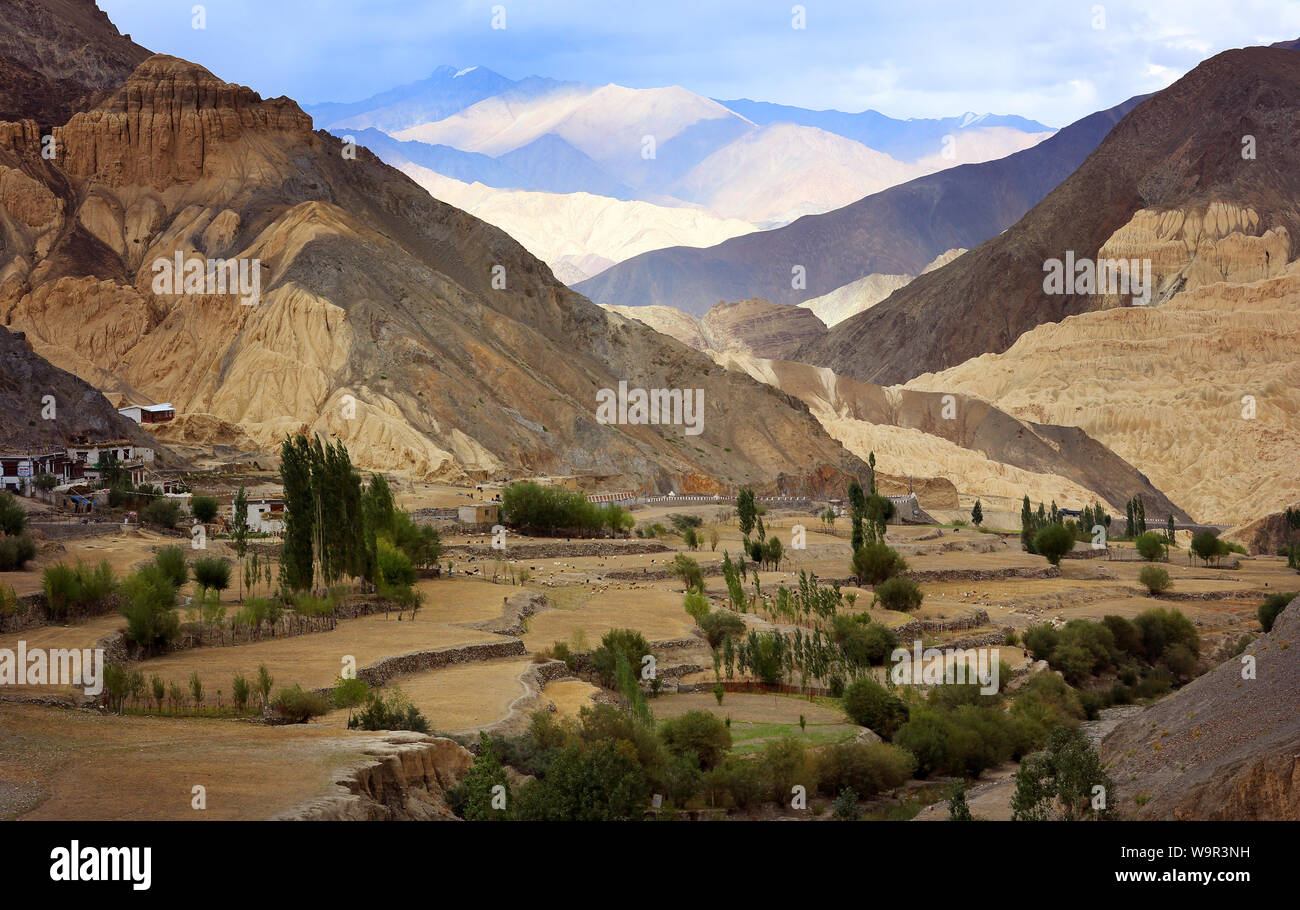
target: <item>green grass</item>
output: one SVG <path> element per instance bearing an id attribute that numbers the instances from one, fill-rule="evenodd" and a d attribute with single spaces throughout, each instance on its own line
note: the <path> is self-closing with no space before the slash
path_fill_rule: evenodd
<path id="1" fill-rule="evenodd" d="M 752 755 L 760 752 L 767 741 L 784 736 L 790 736 L 812 746 L 828 745 L 852 740 L 858 731 L 847 724 L 808 723 L 805 730 L 801 730 L 798 723 L 785 724 L 768 722 L 742 722 L 733 720 L 730 728 L 733 742 L 732 753 L 740 755 Z"/>

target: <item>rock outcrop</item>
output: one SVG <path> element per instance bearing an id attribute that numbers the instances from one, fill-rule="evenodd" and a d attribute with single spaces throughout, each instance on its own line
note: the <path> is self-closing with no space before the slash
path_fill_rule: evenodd
<path id="1" fill-rule="evenodd" d="M 373 758 L 359 765 L 342 769 L 336 773 L 331 793 L 277 814 L 272 820 L 291 821 L 371 821 L 392 820 L 439 821 L 458 820 L 448 804 L 448 795 L 463 779 L 473 762 L 473 754 L 451 739 L 396 732 L 376 736 L 365 752 Z"/>

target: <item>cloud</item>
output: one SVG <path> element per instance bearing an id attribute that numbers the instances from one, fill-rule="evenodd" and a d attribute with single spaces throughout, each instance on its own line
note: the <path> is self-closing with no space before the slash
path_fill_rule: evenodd
<path id="1" fill-rule="evenodd" d="M 436 65 L 484 65 L 514 79 L 533 74 L 600 84 L 612 82 L 638 87 L 679 84 L 708 97 L 747 97 L 816 108 L 877 109 L 896 117 L 950 116 L 965 111 L 1018 113 L 1057 127 L 1139 93 L 1162 87 L 1210 55 L 1228 48 L 1300 37 L 1300 3 L 1259 0 L 1119 0 L 1101 3 L 1030 0 L 993 5 L 913 0 L 902 4 L 869 4 L 856 0 L 805 1 L 806 28 L 795 28 L 788 3 L 759 4 L 749 0 L 658 0 L 654 4 L 612 5 L 605 0 L 441 0 L 433 4 L 417 0 L 214 0 L 207 4 L 207 29 L 191 29 L 190 4 L 163 0 L 99 0 L 117 26 L 151 49 L 194 59 L 227 80 L 245 83 L 266 95 L 286 94 L 304 102 L 357 99 L 426 76 Z M 505 29 L 492 28 L 494 6 L 505 7 Z M 1104 28 L 1093 28 L 1098 4 L 1105 8 Z"/>

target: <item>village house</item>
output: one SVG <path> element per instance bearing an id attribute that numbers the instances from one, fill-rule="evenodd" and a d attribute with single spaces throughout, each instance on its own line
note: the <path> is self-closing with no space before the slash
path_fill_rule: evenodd
<path id="1" fill-rule="evenodd" d="M 499 522 L 500 516 L 500 503 L 492 502 L 482 502 L 458 507 L 458 520 L 464 524 L 493 524 Z"/>
<path id="2" fill-rule="evenodd" d="M 26 493 L 37 476 L 44 474 L 52 475 L 60 485 L 82 478 L 85 466 L 72 458 L 63 449 L 41 453 L 25 452 L 0 452 L 0 489 Z"/>
<path id="3" fill-rule="evenodd" d="M 248 501 L 247 506 L 246 519 L 249 530 L 256 533 L 278 534 L 283 532 L 285 524 L 285 504 L 283 499 L 257 499 Z"/>
<path id="4" fill-rule="evenodd" d="M 162 423 L 174 419 L 175 411 L 171 402 L 153 405 L 131 405 L 117 409 L 118 413 L 132 420 L 137 424 L 144 425 Z"/>

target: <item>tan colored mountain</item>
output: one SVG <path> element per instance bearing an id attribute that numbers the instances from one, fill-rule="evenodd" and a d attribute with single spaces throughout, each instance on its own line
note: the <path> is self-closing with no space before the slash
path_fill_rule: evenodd
<path id="1" fill-rule="evenodd" d="M 328 433 L 346 441 L 359 464 L 433 479 L 517 472 L 624 475 L 629 483 L 682 490 L 721 490 L 738 483 L 794 489 L 825 483 L 837 488 L 865 467 L 828 436 L 802 406 L 635 322 L 606 313 L 558 283 L 549 270 L 504 233 L 440 201 L 362 149 L 353 158 L 339 139 L 312 131 L 310 119 L 288 98 L 264 100 L 250 89 L 226 83 L 194 64 L 160 54 L 141 63 L 117 92 L 53 130 L 59 153 L 52 162 L 40 158 L 40 128 L 32 121 L 0 123 L 0 323 L 25 332 L 36 352 L 109 392 L 171 403 L 203 441 L 224 421 L 266 450 L 295 430 Z M 596 419 L 597 394 L 624 381 L 634 389 L 703 389 L 703 433 L 687 436 L 685 426 L 605 425 Z M 258 294 L 246 307 L 235 294 L 154 284 L 176 255 L 209 263 L 222 258 L 256 267 Z M 743 415 L 728 405 L 748 401 Z"/>
<path id="2" fill-rule="evenodd" d="M 1028 331 L 1006 353 L 982 355 L 941 373 L 917 376 L 905 388 L 977 396 L 1022 419 L 1079 427 L 1149 475 L 1153 483 L 1200 520 L 1236 526 L 1300 500 L 1300 404 L 1295 391 L 1300 388 L 1300 265 L 1293 264 L 1288 275 L 1244 284 L 1211 283 L 1179 294 L 1161 306 L 1118 308 L 1075 316 Z"/>
<path id="3" fill-rule="evenodd" d="M 810 309 L 827 327 L 831 327 L 875 305 L 914 279 L 914 275 L 886 275 L 873 273 L 843 286 L 827 294 L 799 303 L 799 307 Z M 966 251 L 962 249 L 953 249 L 943 253 L 925 267 L 921 274 L 925 274 L 943 266 Z"/>
<path id="4" fill-rule="evenodd" d="M 742 301 L 718 303 L 702 317 L 695 317 L 674 307 L 659 305 L 640 307 L 603 307 L 608 310 L 645 324 L 705 353 L 736 351 L 772 358 L 785 357 L 804 343 L 826 333 L 826 326 L 809 310 L 777 304 L 755 298 Z"/>
<path id="5" fill-rule="evenodd" d="M 1055 502 L 1063 508 L 1081 508 L 1095 500 L 1109 505 L 1118 514 L 1131 496 L 1141 493 L 1150 515 L 1164 517 L 1172 512 L 1181 521 L 1187 516 L 1134 468 L 1079 429 L 1038 424 L 1015 418 L 977 399 L 960 394 L 949 396 L 897 387 L 886 388 L 838 376 L 823 368 L 732 352 L 714 355 L 727 368 L 744 372 L 803 401 L 832 436 L 864 460 L 874 451 L 880 471 L 899 476 L 937 477 L 951 481 L 962 495 L 1016 510 L 1025 494 L 1035 502 Z"/>
<path id="6" fill-rule="evenodd" d="M 741 351 L 768 358 L 784 358 L 804 343 L 825 334 L 826 326 L 811 311 L 754 298 L 740 301 L 721 303 L 709 310 L 701 319 L 702 330 L 713 351 Z"/>

